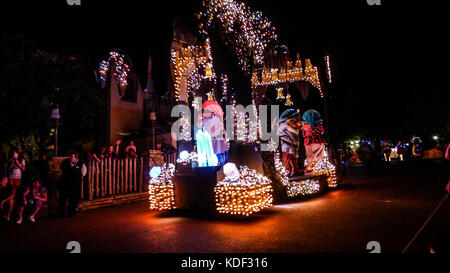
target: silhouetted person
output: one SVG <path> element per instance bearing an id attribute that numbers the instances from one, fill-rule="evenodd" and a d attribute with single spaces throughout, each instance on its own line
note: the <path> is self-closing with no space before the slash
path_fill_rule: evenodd
<path id="1" fill-rule="evenodd" d="M 79 153 L 74 151 L 70 153 L 70 158 L 63 161 L 60 167 L 62 171 L 62 175 L 59 184 L 59 204 L 58 215 L 61 216 L 65 215 L 66 209 L 66 205 L 68 210 L 68 216 L 73 216 L 76 212 L 77 205 L 80 199 L 82 178 L 86 175 L 87 171 L 86 165 L 78 159 Z"/>

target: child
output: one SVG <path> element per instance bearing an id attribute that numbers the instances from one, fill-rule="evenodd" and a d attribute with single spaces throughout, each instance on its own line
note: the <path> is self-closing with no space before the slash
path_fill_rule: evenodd
<path id="1" fill-rule="evenodd" d="M 283 164 L 288 172 L 288 176 L 292 176 L 298 174 L 298 159 L 299 155 L 298 151 L 299 147 L 299 135 L 301 124 L 299 118 L 299 113 L 294 109 L 288 109 L 282 113 L 279 120 L 280 124 L 278 129 L 278 133 L 280 138 L 283 160 Z"/>
<path id="2" fill-rule="evenodd" d="M 323 136 L 324 134 L 323 121 L 321 118 L 320 113 L 315 110 L 308 110 L 303 114 L 302 119 L 302 132 L 304 139 L 304 143 L 306 152 L 307 162 L 306 171 L 311 172 L 314 164 L 320 161 L 324 158 L 325 154 L 325 140 Z"/>

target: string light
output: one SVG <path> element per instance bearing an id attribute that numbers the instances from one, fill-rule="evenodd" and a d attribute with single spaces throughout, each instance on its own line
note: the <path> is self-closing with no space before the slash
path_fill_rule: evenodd
<path id="1" fill-rule="evenodd" d="M 227 214 L 248 216 L 261 210 L 272 206 L 273 200 L 271 181 L 270 179 L 245 166 L 240 166 L 239 179 L 232 180 L 228 177 L 218 183 L 215 188 L 216 207 L 218 212 Z"/>
<path id="2" fill-rule="evenodd" d="M 294 181 L 290 181 L 288 177 L 286 169 L 281 161 L 279 152 L 274 152 L 274 160 L 275 170 L 278 178 L 284 187 L 286 188 L 288 197 L 295 197 L 300 196 L 311 195 L 316 193 L 320 191 L 320 181 L 317 179 L 307 179 Z"/>
<path id="3" fill-rule="evenodd" d="M 195 92 L 199 89 L 202 81 L 206 79 L 212 81 L 215 85 L 217 81 L 217 77 L 213 65 L 210 41 L 208 37 L 203 46 L 188 46 L 177 51 L 173 50 L 171 52 L 171 60 L 174 76 L 175 99 L 179 102 L 181 97 L 187 101 L 189 95 L 195 96 Z M 182 82 L 185 77 L 186 81 L 186 86 L 182 85 Z M 186 75 L 188 70 L 193 69 L 193 70 Z"/>
<path id="4" fill-rule="evenodd" d="M 222 95 L 221 102 L 225 102 L 227 101 L 228 91 L 228 76 L 226 74 L 222 74 L 220 79 L 222 86 Z"/>
<path id="5" fill-rule="evenodd" d="M 291 83 L 299 81 L 306 81 L 318 89 L 322 98 L 324 97 L 319 77 L 318 68 L 312 65 L 310 59 L 305 59 L 305 68 L 303 72 L 302 63 L 300 59 L 297 59 L 294 66 L 292 66 L 292 62 L 287 61 L 287 69 L 283 69 L 279 72 L 278 69 L 270 69 L 270 70 L 266 67 L 264 67 L 261 73 L 261 80 L 259 80 L 258 71 L 254 71 L 252 77 L 252 86 L 254 87 L 258 86 L 279 85 L 285 83 Z M 279 92 L 279 88 L 277 88 L 278 96 L 281 100 L 282 96 Z"/>
<path id="6" fill-rule="evenodd" d="M 191 131 L 191 125 L 190 120 L 185 113 L 181 113 L 180 122 L 180 134 L 183 140 L 186 141 L 190 141 L 192 140 Z"/>
<path id="7" fill-rule="evenodd" d="M 324 56 L 326 67 L 327 74 L 327 78 L 329 83 L 332 83 L 332 78 L 330 62 L 330 57 L 331 56 L 327 55 L 325 56 Z"/>
<path id="8" fill-rule="evenodd" d="M 249 73 L 252 63 L 261 66 L 264 64 L 264 52 L 269 43 L 277 41 L 277 35 L 271 22 L 258 11 L 253 12 L 243 3 L 238 3 L 233 0 L 210 0 L 204 2 L 205 11 L 198 14 L 200 19 L 199 32 L 201 35 L 208 36 L 209 30 L 215 18 L 219 23 L 226 36 L 226 45 L 233 47 L 239 65 L 243 71 Z"/>
<path id="9" fill-rule="evenodd" d="M 121 54 L 116 51 L 111 51 L 107 60 L 100 61 L 99 67 L 100 81 L 105 83 L 107 78 L 107 73 L 111 65 L 113 65 L 114 70 L 112 75 L 114 80 L 123 88 L 127 86 L 127 81 L 128 73 L 130 70 L 128 65 L 124 61 L 125 55 Z"/>
<path id="10" fill-rule="evenodd" d="M 330 162 L 327 149 L 324 151 L 325 155 L 324 157 L 321 161 L 317 162 L 313 162 L 313 166 L 312 168 L 313 174 L 318 175 L 320 175 L 325 174 L 327 177 L 328 187 L 334 188 L 337 187 L 337 182 L 336 169 L 335 165 Z"/>
<path id="11" fill-rule="evenodd" d="M 172 180 L 174 175 L 175 170 L 175 166 L 172 164 L 165 164 L 161 169 L 161 174 L 158 176 L 151 179 L 149 183 L 149 191 L 150 209 L 165 210 L 175 209 L 174 188 Z"/>

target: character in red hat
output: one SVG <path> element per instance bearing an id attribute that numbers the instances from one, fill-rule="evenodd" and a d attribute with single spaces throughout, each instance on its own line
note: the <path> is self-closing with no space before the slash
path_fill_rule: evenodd
<path id="1" fill-rule="evenodd" d="M 209 133 L 211 137 L 212 144 L 214 152 L 215 153 L 220 164 L 221 165 L 225 164 L 226 160 L 227 147 L 225 129 L 224 130 L 223 119 L 224 113 L 222 109 L 218 103 L 211 100 L 206 100 L 202 105 L 202 111 L 201 126 L 203 130 Z"/>

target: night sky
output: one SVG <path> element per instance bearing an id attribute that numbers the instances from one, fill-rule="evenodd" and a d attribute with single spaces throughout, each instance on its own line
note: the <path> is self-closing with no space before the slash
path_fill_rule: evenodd
<path id="1" fill-rule="evenodd" d="M 324 54 L 331 54 L 334 82 L 328 91 L 330 98 L 330 114 L 340 136 L 345 137 L 365 131 L 374 135 L 403 133 L 408 134 L 443 130 L 448 117 L 449 63 L 450 59 L 448 52 L 450 38 L 446 18 L 448 9 L 444 6 L 427 1 L 416 3 L 408 1 L 383 1 L 381 6 L 369 6 L 365 0 L 349 1 L 296 1 L 280 0 L 274 1 L 246 0 L 247 4 L 254 10 L 260 10 L 270 19 L 277 29 L 281 42 L 287 45 L 291 53 L 300 52 L 302 58 L 310 57 L 314 65 L 323 60 Z M 2 7 L 2 31 L 24 34 L 25 38 L 32 40 L 42 49 L 63 54 L 83 53 L 97 62 L 104 58 L 110 49 L 119 48 L 125 49 L 132 58 L 134 68 L 141 76 L 141 80 L 145 82 L 148 51 L 151 50 L 154 66 L 155 87 L 161 95 L 166 91 L 169 72 L 169 54 L 173 19 L 178 16 L 186 18 L 195 27 L 194 12 L 201 1 L 83 1 L 81 7 L 71 7 L 62 1 L 15 1 Z"/>

